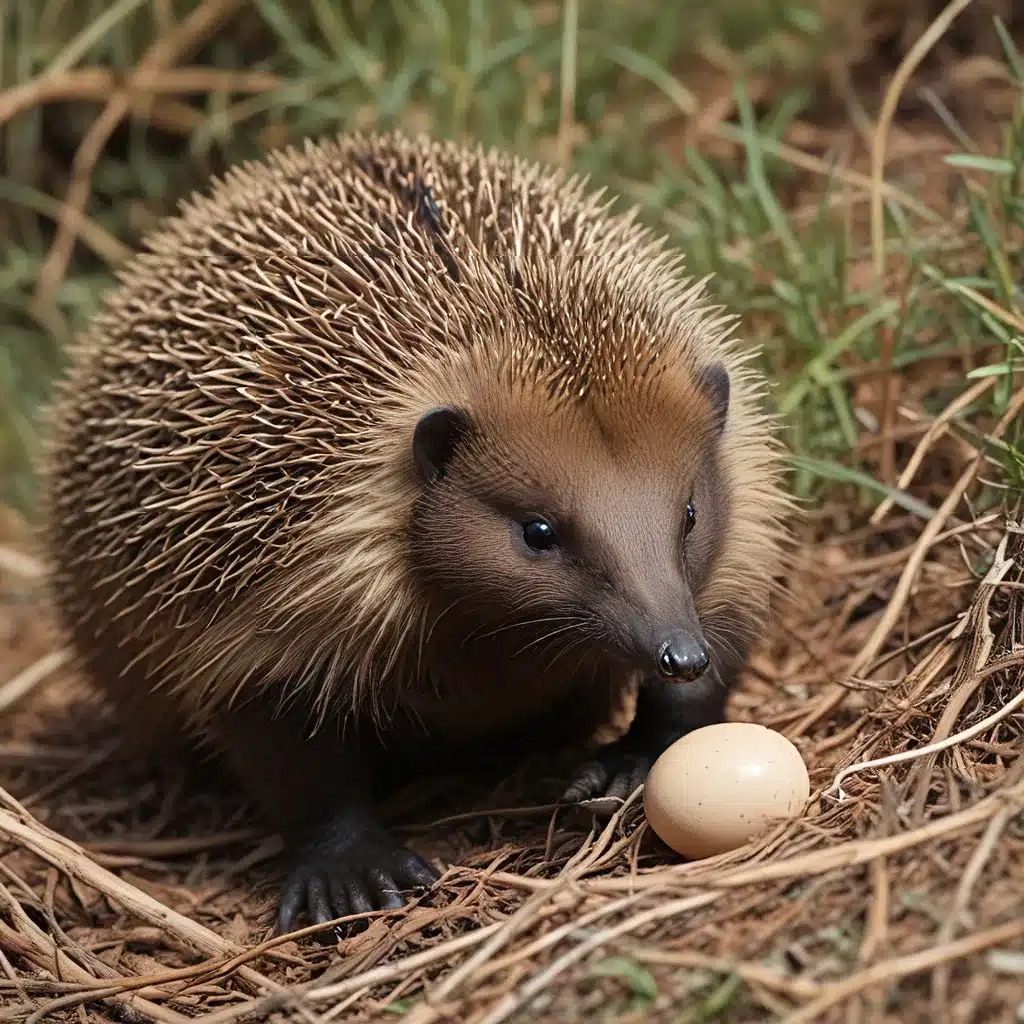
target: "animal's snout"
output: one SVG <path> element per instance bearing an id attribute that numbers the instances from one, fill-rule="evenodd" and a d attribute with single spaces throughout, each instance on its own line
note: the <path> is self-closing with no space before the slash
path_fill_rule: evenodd
<path id="1" fill-rule="evenodd" d="M 657 648 L 657 663 L 660 674 L 667 679 L 688 682 L 698 679 L 709 668 L 710 658 L 706 644 L 700 636 L 688 631 L 676 631 L 667 635 Z"/>

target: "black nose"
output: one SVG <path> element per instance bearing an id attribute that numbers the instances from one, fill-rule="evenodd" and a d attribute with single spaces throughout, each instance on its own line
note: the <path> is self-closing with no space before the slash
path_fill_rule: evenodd
<path id="1" fill-rule="evenodd" d="M 658 648 L 658 664 L 660 673 L 666 678 L 690 681 L 697 679 L 706 671 L 709 665 L 709 654 L 703 640 L 691 633 L 680 631 L 669 635 Z"/>

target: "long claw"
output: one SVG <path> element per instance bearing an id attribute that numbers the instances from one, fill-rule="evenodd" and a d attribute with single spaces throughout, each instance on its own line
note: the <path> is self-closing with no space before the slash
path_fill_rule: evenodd
<path id="1" fill-rule="evenodd" d="M 398 884 L 394 880 L 387 872 L 378 868 L 368 871 L 368 879 L 380 906 L 384 909 L 398 909 L 405 904 L 400 892 Z"/>
<path id="2" fill-rule="evenodd" d="M 315 875 L 308 881 L 308 907 L 314 924 L 321 925 L 331 921 L 335 916 L 332 909 L 328 883 L 325 878 L 319 875 Z"/>
<path id="3" fill-rule="evenodd" d="M 608 772 L 605 766 L 600 761 L 594 760 L 581 766 L 574 779 L 563 795 L 563 802 L 578 802 L 602 795 L 608 783 Z"/>
<path id="4" fill-rule="evenodd" d="M 292 931 L 303 909 L 313 925 L 324 925 L 337 918 L 380 910 L 398 910 L 404 905 L 403 889 L 432 888 L 438 877 L 437 873 L 419 857 L 404 847 L 381 827 L 370 825 L 354 830 L 348 817 L 339 828 L 338 822 L 326 822 L 317 835 L 302 851 L 295 868 L 282 887 L 278 918 L 279 932 Z"/>
<path id="5" fill-rule="evenodd" d="M 412 887 L 422 887 L 426 889 L 432 888 L 441 876 L 421 858 L 414 854 L 410 854 L 402 880 Z"/>
<path id="6" fill-rule="evenodd" d="M 596 798 L 607 797 L 625 801 L 643 782 L 654 759 L 616 742 L 601 751 L 598 757 L 582 765 L 563 795 L 563 802 L 575 803 Z"/>
<path id="7" fill-rule="evenodd" d="M 307 896 L 305 878 L 292 876 L 288 881 L 283 889 L 280 901 L 278 916 L 278 934 L 286 934 L 294 930 L 294 926 L 299 914 L 306 902 Z"/>
<path id="8" fill-rule="evenodd" d="M 363 886 L 353 882 L 346 887 L 346 893 L 347 901 L 352 913 L 357 914 L 369 913 L 373 911 L 374 907 L 370 899 Z"/>

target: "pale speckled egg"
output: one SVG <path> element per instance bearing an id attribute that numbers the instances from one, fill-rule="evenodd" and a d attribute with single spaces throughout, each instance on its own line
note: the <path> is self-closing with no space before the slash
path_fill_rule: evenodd
<path id="1" fill-rule="evenodd" d="M 658 758 L 647 777 L 644 789 L 644 809 L 649 826 L 670 848 L 690 859 L 699 859 L 736 849 L 780 819 L 796 816 L 806 804 L 810 793 L 809 773 L 796 747 L 780 733 L 752 723 L 730 722 L 703 727 L 679 739 Z"/>

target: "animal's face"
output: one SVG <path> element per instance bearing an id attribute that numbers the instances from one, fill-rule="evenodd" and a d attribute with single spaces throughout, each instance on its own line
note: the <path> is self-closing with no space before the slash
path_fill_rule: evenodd
<path id="1" fill-rule="evenodd" d="M 470 412 L 448 408 L 431 410 L 420 420 L 412 443 L 423 486 L 411 533 L 411 557 L 444 626 L 456 620 L 470 643 L 492 643 L 503 658 L 533 652 L 545 662 L 608 655 L 648 673 L 685 681 L 699 677 L 708 665 L 708 650 L 695 607 L 712 570 L 729 517 L 729 493 L 717 455 L 730 397 L 726 372 L 716 367 L 697 381 L 664 379 L 634 404 L 593 399 L 569 407 L 520 393 L 495 400 L 493 393 Z"/>

